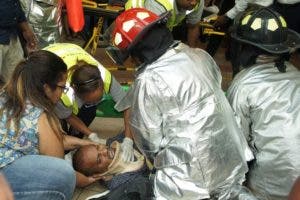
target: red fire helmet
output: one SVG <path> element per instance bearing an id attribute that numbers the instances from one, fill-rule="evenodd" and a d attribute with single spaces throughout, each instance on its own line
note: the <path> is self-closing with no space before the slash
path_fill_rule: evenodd
<path id="1" fill-rule="evenodd" d="M 158 23 L 165 23 L 167 19 L 169 13 L 167 12 L 159 16 L 152 12 L 146 9 L 142 8 L 133 8 L 125 11 L 116 18 L 115 23 L 115 27 L 113 33 L 113 44 L 120 49 L 126 49 L 128 50 L 135 45 L 150 28 L 154 25 Z"/>

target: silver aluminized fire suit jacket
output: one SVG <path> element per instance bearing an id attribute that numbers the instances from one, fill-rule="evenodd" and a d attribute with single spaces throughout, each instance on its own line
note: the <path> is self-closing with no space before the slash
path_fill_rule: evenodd
<path id="1" fill-rule="evenodd" d="M 131 125 L 133 129 L 134 139 L 138 147 L 154 164 L 156 171 L 154 178 L 154 190 L 156 199 L 166 199 L 170 200 L 183 199 L 192 200 L 209 198 L 216 199 L 229 199 L 229 195 L 233 196 L 235 186 L 239 186 L 244 180 L 244 176 L 248 169 L 245 161 L 246 141 L 239 131 L 231 108 L 221 88 L 221 75 L 218 67 L 211 57 L 204 50 L 190 48 L 181 42 L 177 47 L 170 49 L 152 64 L 144 66 L 138 70 L 138 74 L 132 88 L 128 93 L 127 100 L 131 99 Z"/>
<path id="2" fill-rule="evenodd" d="M 62 27 L 61 22 L 61 10 L 62 4 L 61 0 L 20 0 L 21 3 L 29 24 L 32 26 L 33 30 L 37 37 L 38 41 L 38 48 L 43 48 L 48 45 L 60 41 L 60 35 Z"/>
<path id="3" fill-rule="evenodd" d="M 236 113 L 237 119 L 248 141 L 250 147 L 254 153 L 255 161 L 250 168 L 248 185 L 259 199 L 267 200 L 286 200 L 293 183 L 300 174 L 300 72 L 288 62 L 287 64 L 287 72 L 283 73 L 279 72 L 272 62 L 268 64 L 257 65 L 242 71 L 237 75 L 228 91 L 228 98 L 233 108 Z"/>

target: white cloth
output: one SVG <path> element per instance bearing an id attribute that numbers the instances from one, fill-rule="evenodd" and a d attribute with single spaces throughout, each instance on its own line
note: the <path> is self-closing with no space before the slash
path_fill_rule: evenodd
<path id="1" fill-rule="evenodd" d="M 229 10 L 226 14 L 226 16 L 230 18 L 230 19 L 234 19 L 238 13 L 245 11 L 250 3 L 252 4 L 256 4 L 265 7 L 267 7 L 273 4 L 273 0 L 235 0 L 235 6 Z"/>

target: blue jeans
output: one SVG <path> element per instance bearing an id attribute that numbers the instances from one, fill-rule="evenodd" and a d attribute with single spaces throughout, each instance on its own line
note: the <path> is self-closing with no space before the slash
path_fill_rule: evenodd
<path id="1" fill-rule="evenodd" d="M 4 174 L 12 189 L 16 200 L 70 200 L 72 197 L 76 182 L 75 173 L 71 165 L 62 159 L 47 156 L 35 155 L 28 155 L 20 158 L 8 165 L 1 169 L 0 168 L 0 172 Z"/>

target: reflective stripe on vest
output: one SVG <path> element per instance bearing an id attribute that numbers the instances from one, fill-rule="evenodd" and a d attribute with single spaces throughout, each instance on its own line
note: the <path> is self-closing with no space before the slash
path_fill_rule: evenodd
<path id="1" fill-rule="evenodd" d="M 168 28 L 172 31 L 173 28 L 178 25 L 184 20 L 185 16 L 180 16 L 176 21 L 176 15 L 175 11 L 173 7 L 174 0 L 155 0 L 164 7 L 166 11 L 171 11 L 171 16 L 168 20 L 167 25 Z M 145 0 L 128 0 L 125 5 L 125 8 L 126 10 L 132 8 L 144 8 L 145 6 Z M 191 12 L 196 11 L 200 6 L 200 2 L 199 2 L 192 11 L 189 12 Z"/>
<path id="2" fill-rule="evenodd" d="M 79 110 L 79 108 L 77 102 L 76 102 L 73 88 L 70 87 L 68 92 L 65 94 L 66 93 L 62 93 L 61 100 L 66 107 L 70 109 L 72 109 L 72 113 L 76 115 L 78 114 Z M 69 86 L 69 84 L 66 85 Z"/>
<path id="3" fill-rule="evenodd" d="M 99 70 L 103 81 L 104 87 L 104 91 L 105 93 L 109 93 L 111 83 L 112 79 L 111 73 L 89 54 L 79 46 L 74 44 L 68 43 L 56 43 L 44 48 L 43 50 L 46 50 L 51 52 L 59 56 L 66 64 L 68 69 L 77 64 L 77 62 L 81 60 L 86 62 L 87 63 L 98 67 Z M 74 114 L 78 114 L 79 109 L 76 101 L 75 100 L 74 90 L 70 88 L 70 89 L 67 94 L 62 94 L 62 95 L 61 99 L 65 106 L 69 108 L 73 107 L 72 109 Z M 70 85 L 69 83 L 71 78 L 68 74 L 67 84 Z"/>

